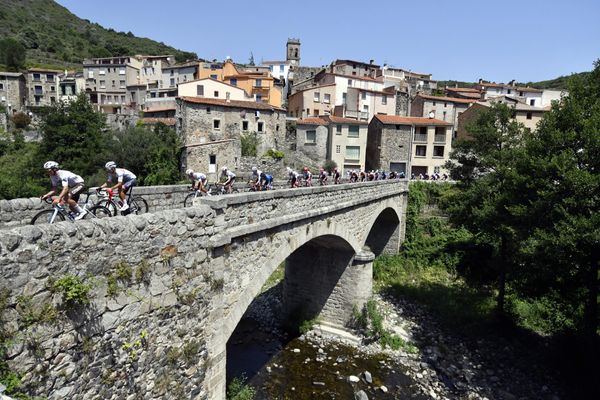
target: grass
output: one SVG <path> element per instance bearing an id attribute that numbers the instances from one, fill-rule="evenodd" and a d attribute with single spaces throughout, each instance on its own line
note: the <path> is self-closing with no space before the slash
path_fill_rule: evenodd
<path id="1" fill-rule="evenodd" d="M 256 394 L 256 390 L 252 386 L 245 384 L 246 379 L 244 375 L 240 378 L 236 377 L 232 381 L 227 388 L 227 400 L 251 400 L 255 398 Z"/>

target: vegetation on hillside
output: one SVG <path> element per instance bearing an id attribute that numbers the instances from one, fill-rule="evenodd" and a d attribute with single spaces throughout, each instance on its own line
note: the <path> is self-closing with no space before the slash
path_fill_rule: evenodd
<path id="1" fill-rule="evenodd" d="M 527 86 L 539 89 L 549 89 L 564 90 L 568 88 L 568 85 L 571 78 L 576 78 L 587 79 L 592 72 L 580 72 L 582 73 L 577 73 L 567 76 L 563 76 L 553 79 L 544 81 L 521 83 L 516 83 L 517 86 Z M 475 82 L 468 82 L 452 80 L 441 80 L 437 82 L 438 90 L 442 91 L 446 86 L 451 87 L 457 86 L 464 88 L 474 88 L 476 84 Z"/>
<path id="2" fill-rule="evenodd" d="M 16 39 L 26 50 L 26 63 L 31 66 L 41 66 L 61 68 L 81 68 L 81 63 L 84 58 L 142 54 L 147 55 L 156 55 L 173 54 L 179 62 L 198 58 L 195 53 L 178 50 L 163 43 L 146 38 L 138 38 L 131 32 L 119 32 L 79 18 L 57 3 L 52 0 L 0 0 L 0 37 Z M 0 64 L 4 64 L 1 56 Z"/>

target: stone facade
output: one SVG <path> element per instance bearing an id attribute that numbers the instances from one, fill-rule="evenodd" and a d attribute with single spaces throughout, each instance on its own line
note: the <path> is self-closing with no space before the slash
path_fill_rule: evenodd
<path id="1" fill-rule="evenodd" d="M 20 73 L 0 72 L 0 104 L 4 106 L 9 113 L 20 111 L 23 111 L 26 101 L 27 93 L 25 77 Z"/>
<path id="2" fill-rule="evenodd" d="M 407 176 L 410 169 L 411 143 L 412 127 L 408 125 L 384 124 L 378 117 L 372 119 L 368 129 L 367 150 L 366 160 L 367 170 L 375 170 L 382 169 L 386 171 L 394 171 L 398 172 L 403 171 Z"/>
<path id="3" fill-rule="evenodd" d="M 8 120 L 7 115 L 3 112 L 0 111 L 0 131 L 7 131 L 8 129 Z"/>
<path id="4" fill-rule="evenodd" d="M 378 251 L 395 252 L 403 238 L 407 190 L 407 183 L 394 180 L 203 198 L 195 207 L 131 216 L 53 225 L 20 227 L 5 231 L 0 237 L 0 288 L 6 299 L 6 307 L 1 312 L 8 333 L 13 339 L 8 350 L 9 367 L 21 373 L 27 394 L 45 396 L 51 399 L 75 398 L 106 399 L 175 397 L 221 400 L 225 398 L 226 343 L 248 306 L 277 266 L 287 258 L 286 294 L 284 302 L 288 314 L 309 296 L 312 300 L 301 311 L 335 325 L 343 325 L 352 317 L 351 306 L 361 306 L 370 294 L 371 261 Z M 318 254 L 307 273 L 298 268 L 298 255 L 313 250 Z M 68 301 L 62 288 L 82 284 L 87 295 Z M 321 283 L 314 288 L 308 284 L 313 281 Z M 317 275 L 306 279 L 311 270 Z M 341 276 L 337 281 L 326 277 Z"/>
<path id="5" fill-rule="evenodd" d="M 53 70 L 32 68 L 27 71 L 26 81 L 27 89 L 27 105 L 30 107 L 40 107 L 53 105 L 57 100 L 59 95 L 58 86 L 59 83 L 58 76 L 62 71 Z"/>
<path id="6" fill-rule="evenodd" d="M 190 168 L 194 170 L 205 174 L 210 182 L 218 182 L 222 167 L 226 166 L 237 175 L 240 170 L 241 148 L 239 140 L 231 139 L 223 140 L 211 141 L 199 144 L 191 145 L 186 146 L 186 150 L 182 155 L 182 169 L 186 169 Z"/>

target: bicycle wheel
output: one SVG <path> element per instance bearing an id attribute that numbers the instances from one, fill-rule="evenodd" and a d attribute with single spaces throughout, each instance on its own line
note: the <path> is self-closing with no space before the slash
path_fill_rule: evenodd
<path id="1" fill-rule="evenodd" d="M 189 207 L 193 205 L 193 200 L 195 199 L 196 195 L 195 193 L 191 193 L 187 195 L 184 200 L 184 207 Z"/>
<path id="2" fill-rule="evenodd" d="M 99 218 L 103 218 L 112 217 L 113 215 L 110 210 L 106 207 L 102 206 L 95 206 L 91 208 L 90 208 L 87 213 L 84 219 Z"/>
<path id="3" fill-rule="evenodd" d="M 148 212 L 148 205 L 146 201 L 146 200 L 141 197 L 132 197 L 130 201 L 130 207 L 132 208 L 130 212 L 132 212 L 136 214 L 143 214 Z"/>
<path id="4" fill-rule="evenodd" d="M 95 206 L 107 208 L 110 212 L 112 216 L 114 216 L 118 215 L 118 208 L 116 204 L 112 201 L 106 200 L 100 200 Z"/>
<path id="5" fill-rule="evenodd" d="M 41 211 L 33 217 L 30 224 L 33 225 L 45 224 L 59 222 L 66 220 L 63 214 L 59 212 L 54 216 L 55 212 L 54 208 L 49 210 L 45 210 Z"/>

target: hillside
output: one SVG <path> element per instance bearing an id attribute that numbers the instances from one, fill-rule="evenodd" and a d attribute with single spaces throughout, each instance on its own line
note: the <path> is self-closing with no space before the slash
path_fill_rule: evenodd
<path id="1" fill-rule="evenodd" d="M 197 58 L 197 54 L 190 52 L 185 52 L 147 38 L 140 38 L 135 36 L 130 32 L 117 32 L 112 29 L 106 29 L 98 24 L 82 19 L 71 13 L 68 9 L 51 0 L 0 0 L 0 38 L 12 37 L 20 41 L 27 50 L 27 65 L 32 66 L 77 67 L 81 68 L 81 63 L 84 58 L 139 54 L 153 55 L 174 54 L 178 61 Z"/>
<path id="2" fill-rule="evenodd" d="M 517 83 L 518 86 L 527 86 L 540 89 L 567 89 L 568 80 L 572 77 L 579 77 L 584 78 L 591 73 L 589 72 L 583 72 L 579 73 L 575 73 L 571 75 L 567 76 L 561 76 L 557 78 L 550 80 L 535 82 Z M 442 89 L 446 86 L 455 86 L 456 84 L 460 87 L 474 87 L 476 83 L 472 82 L 466 82 L 451 80 L 439 80 L 438 83 L 438 88 Z"/>

